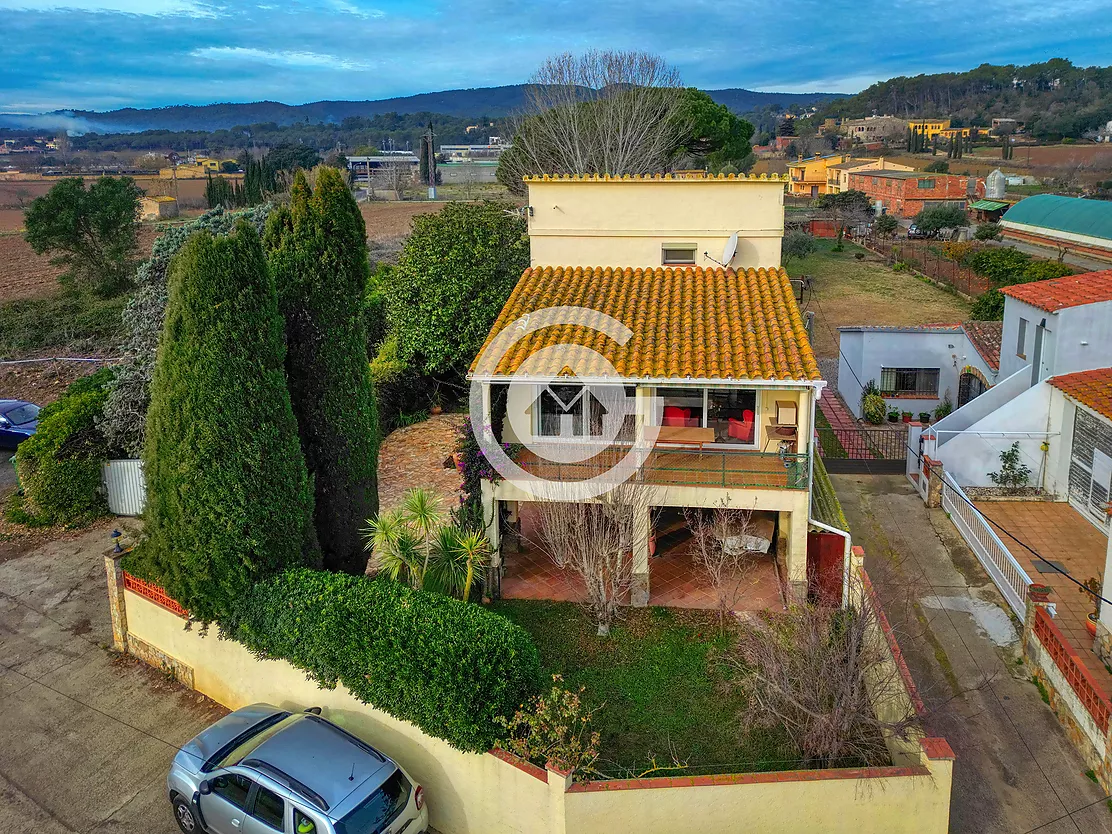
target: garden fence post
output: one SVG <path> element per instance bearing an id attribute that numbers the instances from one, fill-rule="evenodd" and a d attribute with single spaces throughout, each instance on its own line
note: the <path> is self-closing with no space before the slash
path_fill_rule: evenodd
<path id="1" fill-rule="evenodd" d="M 128 653 L 128 629 L 124 588 L 124 574 L 120 562 L 126 551 L 117 553 L 113 548 L 104 553 L 104 563 L 106 572 L 108 596 L 111 618 L 114 648 L 121 653 Z"/>

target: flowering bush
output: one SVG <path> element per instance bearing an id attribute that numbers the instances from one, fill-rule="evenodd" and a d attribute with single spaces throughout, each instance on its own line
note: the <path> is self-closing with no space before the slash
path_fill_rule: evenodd
<path id="1" fill-rule="evenodd" d="M 548 765 L 564 773 L 572 773 L 581 779 L 591 772 L 599 756 L 600 734 L 590 728 L 592 717 L 598 708 L 588 710 L 582 701 L 583 687 L 575 692 L 563 688 L 561 675 L 552 675 L 553 684 L 548 693 L 538 696 L 528 709 L 523 706 L 508 720 L 496 716 L 495 722 L 507 730 L 508 736 L 498 743 L 502 748 L 521 758 L 542 766 Z"/>
<path id="2" fill-rule="evenodd" d="M 462 477 L 460 489 L 460 506 L 458 517 L 459 525 L 474 529 L 485 529 L 481 506 L 481 484 L 483 480 L 494 482 L 501 480 L 501 476 L 487 458 L 474 432 L 470 419 L 467 418 L 459 430 L 456 447 L 457 465 Z M 502 443 L 502 449 L 513 460 L 521 447 L 516 444 Z"/>

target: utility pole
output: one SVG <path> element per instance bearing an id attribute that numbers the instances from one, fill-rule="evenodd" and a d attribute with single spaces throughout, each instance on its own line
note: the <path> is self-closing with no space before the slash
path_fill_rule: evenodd
<path id="1" fill-rule="evenodd" d="M 435 135 L 433 131 L 432 122 L 430 121 L 428 127 L 426 138 L 428 157 L 428 163 L 427 167 L 428 175 L 428 199 L 433 201 L 437 199 L 434 140 Z"/>

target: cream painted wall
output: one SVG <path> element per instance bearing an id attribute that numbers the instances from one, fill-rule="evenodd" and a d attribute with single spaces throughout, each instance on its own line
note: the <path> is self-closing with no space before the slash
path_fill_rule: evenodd
<path id="1" fill-rule="evenodd" d="M 398 720 L 355 699 L 342 685 L 333 690 L 322 690 L 303 673 L 283 660 L 259 660 L 237 642 L 218 639 L 214 628 L 203 638 L 196 627 L 186 632 L 183 619 L 129 591 L 125 592 L 129 632 L 194 669 L 194 688 L 232 710 L 256 702 L 266 702 L 292 710 L 321 705 L 325 717 L 362 738 L 398 761 L 426 790 L 431 825 L 444 834 L 480 832 L 495 834 L 534 834 L 547 828 L 537 823 L 548 816 L 550 796 L 547 783 L 490 755 L 459 752 L 443 741 L 428 736 L 410 723 Z"/>
<path id="2" fill-rule="evenodd" d="M 687 834 L 740 831 L 768 834 L 799 834 L 806 831 L 827 834 L 864 834 L 869 831 L 890 834 L 943 834 L 948 830 L 952 761 L 930 761 L 930 771 L 917 776 L 896 776 L 870 780 L 867 788 L 856 780 L 828 779 L 802 782 L 790 781 L 735 785 L 665 788 L 654 790 L 616 790 L 568 793 L 566 797 L 567 830 L 579 834 L 616 834 L 620 832 Z"/>
<path id="3" fill-rule="evenodd" d="M 324 691 L 285 661 L 258 659 L 237 643 L 186 629 L 182 619 L 128 590 L 124 592 L 129 633 L 193 668 L 195 688 L 231 709 L 262 701 L 290 709 L 321 705 L 325 716 L 394 757 L 425 788 L 432 825 L 444 834 L 685 834 L 735 830 L 743 821 L 746 831 L 768 834 L 808 831 L 861 834 L 942 834 L 946 831 L 953 763 L 922 757 L 920 765 L 903 771 L 879 767 L 864 779 L 861 772 L 847 772 L 844 778 L 784 778 L 778 774 L 758 774 L 727 785 L 566 792 L 566 782 L 550 773 L 546 781 L 494 756 L 463 753 L 405 723 L 359 702 L 342 687 Z"/>
<path id="4" fill-rule="evenodd" d="M 739 232 L 738 251 L 728 265 L 736 268 L 779 267 L 784 226 L 784 181 L 777 179 L 742 178 L 727 179 L 559 180 L 529 182 L 531 264 L 535 265 L 661 267 L 663 244 L 692 245 L 696 247 L 696 265 L 714 267 L 732 233 Z"/>

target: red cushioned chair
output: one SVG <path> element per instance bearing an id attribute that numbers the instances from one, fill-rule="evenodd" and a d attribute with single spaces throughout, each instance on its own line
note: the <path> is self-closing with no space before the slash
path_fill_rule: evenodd
<path id="1" fill-rule="evenodd" d="M 690 409 L 685 409 L 674 406 L 665 406 L 663 410 L 662 426 L 669 426 L 682 427 L 687 425 L 687 418 L 690 414 Z"/>
<path id="2" fill-rule="evenodd" d="M 744 443 L 750 443 L 753 441 L 754 427 L 754 412 L 747 409 L 743 411 L 743 419 L 739 421 L 735 418 L 731 417 L 728 421 L 729 422 L 728 433 L 729 437 Z"/>

